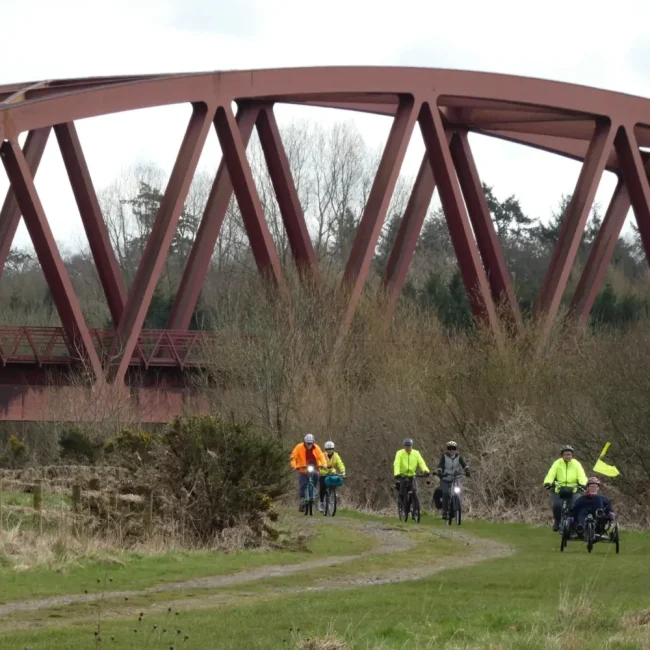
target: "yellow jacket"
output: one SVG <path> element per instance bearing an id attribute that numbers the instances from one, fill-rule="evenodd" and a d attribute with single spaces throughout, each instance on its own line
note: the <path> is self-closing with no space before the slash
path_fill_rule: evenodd
<path id="1" fill-rule="evenodd" d="M 578 484 L 584 487 L 587 485 L 587 477 L 583 468 L 579 461 L 573 458 L 567 463 L 563 458 L 559 458 L 552 465 L 544 480 L 544 484 L 552 484 L 555 480 L 559 484 L 554 488 L 557 493 L 561 486 L 573 486 Z"/>
<path id="2" fill-rule="evenodd" d="M 411 477 L 415 474 L 419 467 L 423 473 L 429 473 L 430 471 L 423 459 L 419 451 L 414 449 L 409 453 L 403 449 L 397 451 L 394 462 L 394 476 L 403 475 Z"/>
<path id="3" fill-rule="evenodd" d="M 330 458 L 325 451 L 324 452 L 325 459 L 327 460 L 327 469 L 321 469 L 319 473 L 324 476 L 328 474 L 331 469 L 336 469 L 337 473 L 341 474 L 345 474 L 345 466 L 340 456 L 337 452 L 334 452 Z"/>

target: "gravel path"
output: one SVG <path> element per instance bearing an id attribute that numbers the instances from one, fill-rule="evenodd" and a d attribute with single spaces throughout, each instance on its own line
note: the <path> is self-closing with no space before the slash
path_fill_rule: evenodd
<path id="1" fill-rule="evenodd" d="M 140 590 L 106 592 L 102 593 L 65 595 L 32 600 L 16 601 L 0 605 L 0 619 L 6 632 L 7 618 L 17 612 L 36 611 L 79 603 L 90 603 L 100 600 L 123 599 L 164 592 L 225 588 L 245 583 L 252 583 L 269 578 L 288 576 L 299 573 L 303 574 L 310 569 L 340 565 L 371 556 L 409 551 L 416 544 L 403 528 L 392 527 L 388 522 L 366 522 L 342 518 L 328 519 L 313 520 L 320 525 L 334 525 L 348 527 L 374 537 L 379 544 L 370 551 L 358 554 L 319 558 L 292 565 L 271 565 L 226 575 L 214 576 L 162 584 Z M 434 544 L 436 537 L 450 537 L 469 547 L 467 554 L 437 558 L 428 565 L 398 570 L 385 567 L 362 574 L 318 580 L 312 586 L 297 588 L 280 588 L 272 590 L 272 595 L 286 595 L 307 591 L 326 591 L 408 581 L 424 578 L 445 570 L 468 566 L 482 561 L 510 555 L 513 551 L 510 547 L 490 540 L 476 538 L 452 529 L 429 529 L 419 528 L 418 532 L 431 537 Z M 200 609 L 217 605 L 228 600 L 227 595 L 209 594 L 202 596 L 155 603 L 151 605 L 151 611 L 166 609 L 171 606 L 176 609 Z M 40 622 L 39 625 L 69 625 L 72 621 L 67 616 L 65 620 Z M 28 627 L 33 624 L 17 621 L 9 628 L 14 629 Z M 247 594 L 254 597 L 254 593 Z"/>

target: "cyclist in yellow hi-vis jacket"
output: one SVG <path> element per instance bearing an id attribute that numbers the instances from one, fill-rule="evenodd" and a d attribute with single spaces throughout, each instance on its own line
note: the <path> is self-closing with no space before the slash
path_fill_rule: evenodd
<path id="1" fill-rule="evenodd" d="M 319 509 L 320 512 L 324 512 L 324 500 L 327 489 L 325 481 L 326 476 L 333 471 L 341 475 L 345 475 L 345 466 L 340 456 L 335 450 L 335 445 L 333 441 L 327 441 L 324 446 L 327 464 L 326 468 L 321 468 L 320 472 Z"/>
<path id="2" fill-rule="evenodd" d="M 403 449 L 398 450 L 395 457 L 394 464 L 395 487 L 398 492 L 400 485 L 399 476 L 413 477 L 419 468 L 424 475 L 429 475 L 430 471 L 421 455 L 419 451 L 413 449 L 413 440 L 407 437 L 403 442 Z M 414 491 L 418 491 L 414 480 L 413 485 Z"/>

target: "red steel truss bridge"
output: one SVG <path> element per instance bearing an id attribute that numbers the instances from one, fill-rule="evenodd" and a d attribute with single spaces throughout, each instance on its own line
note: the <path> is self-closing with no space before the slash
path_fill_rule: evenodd
<path id="1" fill-rule="evenodd" d="M 646 254 L 650 249 L 650 162 L 643 148 L 650 147 L 650 100 L 591 88 L 528 78 L 474 72 L 411 68 L 348 67 L 262 70 L 76 79 L 0 85 L 0 156 L 11 186 L 0 213 L 0 273 L 4 266 L 22 214 L 61 320 L 61 328 L 7 327 L 0 328 L 0 420 L 74 419 L 87 417 L 92 408 L 80 408 L 68 369 L 81 363 L 91 376 L 91 402 L 104 390 L 115 390 L 108 404 L 124 399 L 136 407 L 145 421 L 162 421 L 178 411 L 188 398 L 182 372 L 202 364 L 201 351 L 208 335 L 188 329 L 230 199 L 234 191 L 259 271 L 280 287 L 284 286 L 282 268 L 266 222 L 245 151 L 253 130 L 257 130 L 292 252 L 300 276 L 318 280 L 317 262 L 274 114 L 274 105 L 283 103 L 335 108 L 389 116 L 394 119 L 345 269 L 343 286 L 348 300 L 345 328 L 354 316 L 408 144 L 418 124 L 426 150 L 384 274 L 388 320 L 393 315 L 433 192 L 437 188 L 473 313 L 498 334 L 506 317 L 515 327 L 522 322 L 513 286 L 491 219 L 468 139 L 469 131 L 548 151 L 584 162 L 534 310 L 545 338 L 555 318 L 601 177 L 606 169 L 617 174 L 618 184 L 570 305 L 576 317 L 583 322 L 590 312 L 629 209 L 633 208 Z M 158 213 L 134 281 L 128 293 L 116 261 L 75 126 L 77 120 L 131 110 L 185 103 L 193 110 Z M 87 326 L 33 181 L 51 131 L 57 140 L 112 318 L 113 330 L 93 330 Z M 145 331 L 142 327 L 207 136 L 214 127 L 222 150 L 222 158 L 165 331 Z M 64 403 L 73 405 L 67 414 L 53 408 Z M 27 132 L 24 148 L 17 138 Z"/>

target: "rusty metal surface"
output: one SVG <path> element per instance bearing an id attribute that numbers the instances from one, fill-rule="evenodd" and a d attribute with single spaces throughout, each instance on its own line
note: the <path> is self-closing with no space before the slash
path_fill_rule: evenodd
<path id="1" fill-rule="evenodd" d="M 0 367 L 7 367 L 12 365 L 45 367 L 52 366 L 80 365 L 84 362 L 80 356 L 71 351 L 70 341 L 63 327 L 29 327 L 0 327 Z M 184 369 L 205 366 L 209 359 L 206 358 L 205 345 L 214 341 L 214 336 L 202 331 L 142 330 L 139 335 L 133 352 L 129 360 L 129 365 L 147 369 L 155 367 Z M 92 329 L 88 330 L 94 347 L 101 361 L 106 362 L 110 357 L 115 345 L 116 334 L 115 330 Z"/>
<path id="2" fill-rule="evenodd" d="M 384 273 L 387 321 L 391 318 L 406 278 L 433 189 L 437 186 L 474 316 L 484 319 L 500 341 L 502 323 L 497 305 L 504 305 L 514 324 L 522 322 L 504 258 L 490 219 L 467 133 L 476 133 L 558 154 L 584 163 L 536 307 L 535 316 L 543 321 L 541 344 L 555 318 L 595 193 L 604 171 L 616 172 L 620 181 L 571 303 L 578 320 L 585 321 L 600 287 L 628 208 L 633 206 L 646 254 L 650 253 L 650 155 L 639 148 L 650 147 L 650 99 L 581 86 L 507 75 L 435 69 L 376 67 L 321 67 L 32 81 L 0 86 L 0 140 L 10 188 L 0 215 L 0 275 L 8 255 L 20 216 L 24 214 L 64 329 L 22 328 L 0 331 L 0 369 L 63 366 L 82 356 L 95 373 L 97 385 L 125 386 L 134 367 L 174 372 L 201 364 L 183 346 L 197 334 L 187 332 L 232 193 L 238 201 L 258 270 L 283 290 L 286 283 L 245 152 L 253 130 L 257 129 L 295 262 L 302 278 L 318 279 L 317 263 L 272 107 L 278 103 L 335 108 L 390 116 L 394 121 L 347 263 L 341 288 L 349 300 L 344 327 L 349 326 L 364 287 L 389 202 L 414 128 L 418 125 L 427 149 Z M 76 120 L 143 108 L 186 103 L 193 105 L 193 112 L 132 288 L 127 292 L 112 251 L 75 127 Z M 50 230 L 33 179 L 53 126 L 115 327 L 111 332 L 88 329 Z M 141 329 L 207 134 L 212 127 L 217 133 L 223 156 L 171 313 L 167 331 L 152 333 Z M 22 419 L 41 411 L 43 401 L 26 399 L 25 393 L 6 386 L 12 407 L 0 415 L 19 412 Z M 18 135 L 29 133 L 24 151 L 18 145 Z M 184 399 L 174 392 L 173 404 L 178 407 Z"/>

